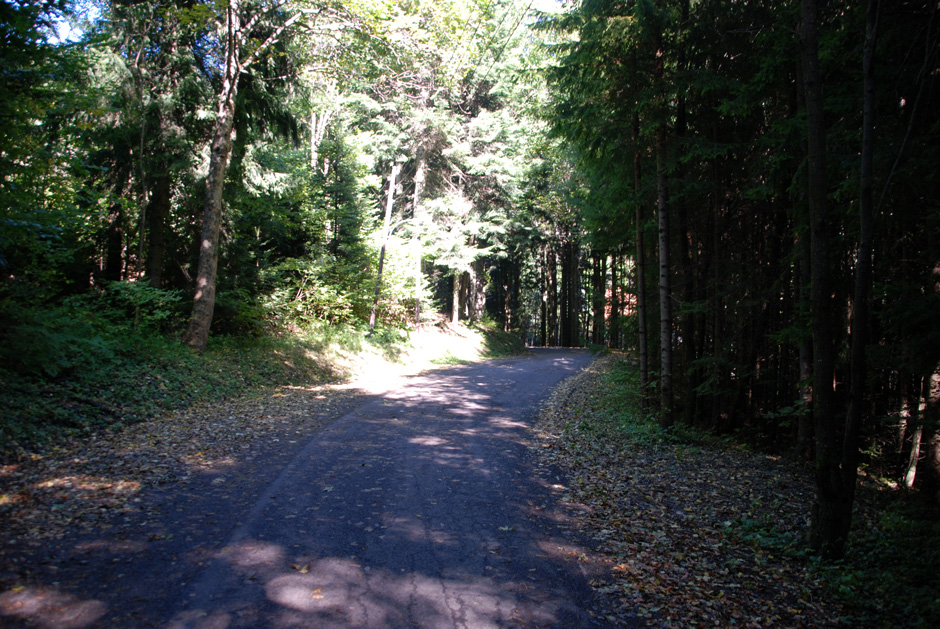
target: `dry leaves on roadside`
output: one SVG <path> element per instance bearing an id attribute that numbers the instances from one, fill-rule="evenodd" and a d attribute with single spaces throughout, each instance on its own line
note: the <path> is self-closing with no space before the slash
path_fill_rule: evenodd
<path id="1" fill-rule="evenodd" d="M 0 473 L 0 540 L 31 541 L 60 538 L 70 531 L 107 527 L 112 516 L 118 513 L 140 509 L 142 490 L 170 483 L 181 483 L 198 474 L 224 473 L 227 469 L 279 449 L 295 445 L 325 420 L 335 415 L 356 393 L 326 386 L 286 387 L 252 400 L 240 399 L 218 404 L 198 406 L 180 413 L 129 426 L 117 432 L 102 431 L 80 439 L 74 439 L 42 455 L 21 456 L 2 462 Z"/>
<path id="2" fill-rule="evenodd" d="M 811 481 L 785 461 L 772 456 L 653 440 L 629 440 L 616 422 L 604 421 L 596 413 L 604 392 L 603 375 L 624 357 L 612 354 L 595 362 L 591 368 L 562 384 L 540 415 L 539 429 L 544 460 L 567 470 L 571 479 L 570 499 L 583 505 L 588 532 L 597 540 L 597 550 L 609 558 L 614 576 L 611 582 L 593 584 L 624 613 L 637 613 L 654 626 L 822 627 L 839 625 L 840 609 L 822 599 L 823 587 L 803 560 L 773 548 L 803 534 L 812 498 Z"/>

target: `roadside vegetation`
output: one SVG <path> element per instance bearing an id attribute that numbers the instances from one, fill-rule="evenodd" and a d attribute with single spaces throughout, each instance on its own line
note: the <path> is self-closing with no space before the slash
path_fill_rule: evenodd
<path id="1" fill-rule="evenodd" d="M 612 565 L 612 580 L 593 584 L 627 615 L 636 609 L 652 626 L 795 627 L 799 626 L 928 627 L 940 625 L 940 574 L 936 572 L 940 534 L 936 510 L 922 495 L 904 491 L 873 470 L 861 478 L 848 554 L 841 562 L 824 563 L 808 549 L 806 504 L 813 499 L 812 470 L 788 457 L 747 447 L 741 434 L 720 438 L 679 425 L 668 431 L 642 409 L 638 367 L 633 359 L 621 353 L 609 353 L 558 389 L 541 413 L 539 427 L 543 457 L 569 471 L 568 499 L 585 507 L 586 527 Z"/>
<path id="2" fill-rule="evenodd" d="M 409 365 L 416 370 L 431 365 L 509 355 L 525 349 L 518 335 L 506 333 L 491 323 L 453 326 L 435 319 L 414 330 L 397 327 L 380 327 L 369 337 L 366 325 L 309 325 L 304 328 L 281 329 L 274 327 L 251 334 L 216 335 L 203 353 L 184 345 L 172 328 L 179 325 L 174 309 L 179 306 L 161 290 L 120 284 L 121 290 L 111 292 L 107 307 L 94 307 L 77 302 L 43 312 L 9 306 L 2 310 L 6 320 L 0 339 L 0 387 L 4 392 L 0 413 L 0 451 L 5 457 L 43 450 L 66 438 L 113 430 L 187 408 L 240 397 L 255 396 L 277 387 L 324 384 L 349 379 L 370 365 Z M 129 286 L 142 298 L 137 304 L 126 299 Z"/>

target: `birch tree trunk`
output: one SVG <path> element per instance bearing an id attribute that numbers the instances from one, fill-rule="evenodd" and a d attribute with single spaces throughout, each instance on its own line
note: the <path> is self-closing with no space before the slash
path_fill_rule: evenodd
<path id="1" fill-rule="evenodd" d="M 415 252 L 414 269 L 414 296 L 415 300 L 414 321 L 415 325 L 420 324 L 421 306 L 422 266 L 422 236 L 423 230 L 421 222 L 424 214 L 421 206 L 427 174 L 428 165 L 427 160 L 427 151 L 423 145 L 418 147 L 417 156 L 417 162 L 414 182 L 415 186 L 413 200 L 413 211 L 415 238 L 414 248 Z"/>
<path id="2" fill-rule="evenodd" d="M 377 315 L 377 310 L 381 292 L 382 275 L 384 266 L 384 261 L 387 245 L 390 235 L 390 229 L 391 217 L 394 204 L 394 193 L 398 175 L 401 167 L 399 163 L 395 163 L 392 168 L 389 178 L 389 185 L 387 195 L 384 218 L 383 235 L 383 239 L 380 251 L 374 295 L 373 305 L 370 316 L 369 330 L 368 337 L 373 336 Z"/>
<path id="3" fill-rule="evenodd" d="M 920 457 L 923 434 L 923 420 L 926 408 L 926 401 L 924 387 L 926 382 L 926 378 L 920 378 L 920 386 L 915 387 L 917 391 L 916 397 L 912 394 L 913 404 L 910 399 L 906 399 L 904 412 L 907 416 L 908 421 L 913 420 L 915 427 L 912 437 L 908 460 L 905 466 L 903 477 L 903 484 L 908 489 L 912 488 L 916 479 L 917 467 Z"/>

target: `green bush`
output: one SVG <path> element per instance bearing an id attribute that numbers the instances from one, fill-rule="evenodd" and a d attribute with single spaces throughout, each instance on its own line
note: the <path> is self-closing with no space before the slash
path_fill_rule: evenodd
<path id="1" fill-rule="evenodd" d="M 51 307 L 45 308 L 20 306 L 9 301 L 0 303 L 0 362 L 5 370 L 29 374 L 43 374 L 50 377 L 56 377 L 86 365 L 108 360 L 113 356 L 114 346 L 101 332 L 102 321 L 88 312 L 66 307 Z"/>

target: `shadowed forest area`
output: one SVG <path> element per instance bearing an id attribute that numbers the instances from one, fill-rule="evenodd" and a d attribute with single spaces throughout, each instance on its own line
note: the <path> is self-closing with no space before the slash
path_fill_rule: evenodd
<path id="1" fill-rule="evenodd" d="M 929 626 L 940 618 L 936 568 L 940 561 L 940 245 L 940 15 L 932 1 L 508 0 L 144 0 L 0 0 L 0 444 L 7 474 L 21 457 L 40 456 L 65 437 L 92 435 L 191 406 L 283 384 L 305 384 L 343 377 L 343 361 L 396 360 L 423 327 L 466 324 L 484 330 L 495 354 L 515 351 L 510 337 L 534 346 L 588 346 L 625 351 L 634 362 L 605 376 L 611 393 L 628 386 L 633 397 L 610 408 L 663 439 L 721 440 L 789 461 L 811 477 L 811 490 L 799 497 L 800 525 L 774 532 L 774 522 L 741 520 L 740 534 L 785 547 L 827 573 L 831 589 L 852 598 L 893 548 L 899 569 L 883 585 L 909 612 L 891 615 L 893 625 Z M 738 476 L 701 474 L 733 487 Z"/>

